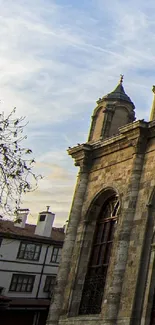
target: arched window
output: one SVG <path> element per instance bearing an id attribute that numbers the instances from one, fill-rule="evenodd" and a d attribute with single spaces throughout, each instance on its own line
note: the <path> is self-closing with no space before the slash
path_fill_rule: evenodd
<path id="1" fill-rule="evenodd" d="M 97 220 L 93 243 L 87 272 L 84 285 L 80 307 L 79 314 L 96 314 L 100 313 L 107 272 L 108 267 L 111 254 L 115 225 L 117 218 L 117 213 L 119 205 L 118 198 L 115 194 L 105 201 L 102 207 Z"/>

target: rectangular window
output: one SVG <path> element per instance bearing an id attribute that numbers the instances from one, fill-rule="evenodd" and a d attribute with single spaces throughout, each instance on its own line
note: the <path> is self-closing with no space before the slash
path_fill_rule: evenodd
<path id="1" fill-rule="evenodd" d="M 41 245 L 39 244 L 29 243 L 21 242 L 18 253 L 17 257 L 18 259 L 31 260 L 38 261 L 40 257 L 41 247 Z"/>
<path id="2" fill-rule="evenodd" d="M 40 221 L 45 221 L 46 215 L 40 215 Z"/>
<path id="3" fill-rule="evenodd" d="M 33 284 L 34 284 L 35 277 L 34 275 L 20 274 L 13 274 L 10 286 L 9 291 L 16 292 L 32 292 L 33 288 Z"/>
<path id="4" fill-rule="evenodd" d="M 45 281 L 44 292 L 48 292 L 49 293 L 50 292 L 51 294 L 53 290 L 56 283 L 56 275 L 52 275 L 54 276 L 47 276 Z"/>
<path id="5" fill-rule="evenodd" d="M 53 247 L 52 257 L 51 258 L 51 262 L 56 263 L 60 263 L 61 252 L 61 248 L 57 247 Z"/>

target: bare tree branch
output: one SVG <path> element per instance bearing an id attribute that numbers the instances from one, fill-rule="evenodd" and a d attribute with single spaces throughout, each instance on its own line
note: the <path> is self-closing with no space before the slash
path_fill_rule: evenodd
<path id="1" fill-rule="evenodd" d="M 21 194 L 32 191 L 37 188 L 37 183 L 38 179 L 42 178 L 41 175 L 37 176 L 35 174 L 33 171 L 33 166 L 36 160 L 28 158 L 32 152 L 32 150 L 28 148 L 24 148 L 22 145 L 24 139 L 27 137 L 23 135 L 23 130 L 26 125 L 22 124 L 25 118 L 15 118 L 15 108 L 6 118 L 4 115 L 4 113 L 0 114 L 0 207 L 3 212 L 9 214 L 13 214 L 19 209 L 21 201 Z"/>

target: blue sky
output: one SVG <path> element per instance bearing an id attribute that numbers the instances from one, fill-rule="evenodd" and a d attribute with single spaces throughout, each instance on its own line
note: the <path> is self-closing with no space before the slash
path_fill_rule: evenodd
<path id="1" fill-rule="evenodd" d="M 16 105 L 18 116 L 25 116 L 29 124 L 26 129 L 28 138 L 25 144 L 31 148 L 37 161 L 36 172 L 42 172 L 44 180 L 40 182 L 37 191 L 25 196 L 23 200 L 23 207 L 30 208 L 31 212 L 29 222 L 35 222 L 37 213 L 44 209 L 46 205 L 50 205 L 52 211 L 56 213 L 56 225 L 62 225 L 68 217 L 76 178 L 77 170 L 72 160 L 66 153 L 67 147 L 86 141 L 92 113 L 98 98 L 113 90 L 118 82 L 120 73 L 124 74 L 124 88 L 135 104 L 137 118 L 148 120 L 152 101 L 151 87 L 155 82 L 155 3 L 151 0 L 146 1 L 142 0 L 131 1 L 115 0 L 89 0 L 84 1 L 48 0 L 0 0 L 0 87 L 1 109 L 9 113 Z"/>

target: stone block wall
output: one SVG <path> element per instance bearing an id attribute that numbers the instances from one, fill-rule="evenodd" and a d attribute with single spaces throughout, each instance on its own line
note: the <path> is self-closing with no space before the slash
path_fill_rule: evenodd
<path id="1" fill-rule="evenodd" d="M 149 325 L 150 310 L 151 306 L 150 299 L 150 290 L 155 284 L 152 275 L 154 268 L 154 262 L 150 259 L 152 238 L 154 229 L 155 209 L 155 195 L 151 197 L 155 184 L 155 130 L 150 132 L 148 123 L 142 121 L 138 121 L 120 129 L 120 133 L 118 136 L 91 144 L 86 149 L 82 146 L 78 148 L 72 149 L 71 153 L 76 162 L 80 166 L 85 157 L 84 150 L 89 149 L 89 155 L 84 172 L 87 176 L 84 183 L 85 189 L 81 198 L 80 210 L 78 210 L 78 201 L 74 213 L 77 229 L 74 235 L 74 245 L 69 263 L 70 265 L 64 288 L 61 311 L 59 305 L 59 315 L 56 319 L 52 321 L 52 313 L 48 324 L 55 325 L 94 325 L 98 324 L 107 325 Z M 115 233 L 110 263 L 107 276 L 101 312 L 99 315 L 78 316 L 78 311 L 86 272 L 89 259 L 95 226 L 98 213 L 98 198 L 101 193 L 108 189 L 113 189 L 118 194 L 120 202 L 120 208 L 118 222 Z M 61 273 L 63 278 L 63 267 Z"/>

